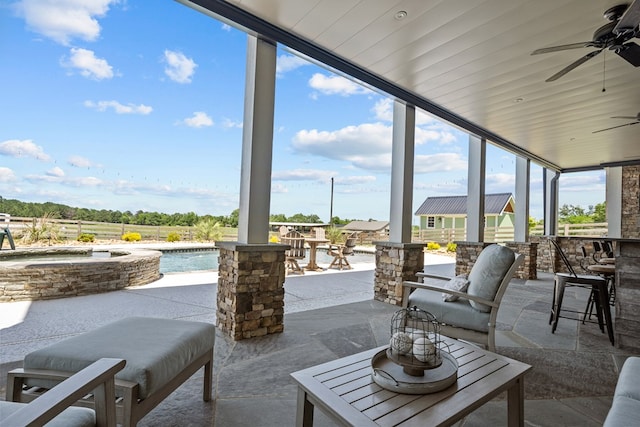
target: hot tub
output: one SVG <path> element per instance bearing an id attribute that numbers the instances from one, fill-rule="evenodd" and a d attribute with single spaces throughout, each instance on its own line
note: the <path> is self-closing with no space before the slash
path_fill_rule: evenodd
<path id="1" fill-rule="evenodd" d="M 120 249 L 95 251 L 91 248 L 63 248 L 57 247 L 4 251 L 0 251 L 0 302 L 7 302 L 23 300 L 40 300 L 101 293 L 149 283 L 160 278 L 159 262 L 161 255 L 160 251 L 141 249 L 124 250 Z"/>

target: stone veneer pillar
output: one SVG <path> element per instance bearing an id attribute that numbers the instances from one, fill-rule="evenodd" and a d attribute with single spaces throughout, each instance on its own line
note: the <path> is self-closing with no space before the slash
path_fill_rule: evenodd
<path id="1" fill-rule="evenodd" d="M 505 245 L 517 253 L 524 255 L 524 261 L 516 271 L 513 277 L 528 280 L 533 280 L 537 279 L 537 255 L 538 243 L 534 242 L 506 242 Z"/>
<path id="2" fill-rule="evenodd" d="M 456 241 L 456 260 L 455 273 L 456 275 L 469 274 L 473 265 L 474 265 L 480 253 L 485 247 L 490 245 L 492 243 L 484 242 L 478 242 Z"/>
<path id="3" fill-rule="evenodd" d="M 416 273 L 424 271 L 424 249 L 425 245 L 420 243 L 405 243 L 375 242 L 376 246 L 376 265 L 374 283 L 374 299 L 380 301 L 394 305 L 401 306 L 403 297 L 403 288 L 402 283 L 405 281 L 417 281 Z"/>
<path id="4" fill-rule="evenodd" d="M 640 166 L 623 166 L 622 171 L 622 201 L 621 224 L 621 237 L 627 239 L 636 238 L 640 238 Z"/>
<path id="5" fill-rule="evenodd" d="M 217 245 L 220 249 L 219 264 L 219 274 L 217 296 L 217 327 L 235 340 L 239 340 L 283 332 L 284 304 L 285 254 L 286 245 L 263 244 L 243 244 L 236 242 L 218 242 Z"/>

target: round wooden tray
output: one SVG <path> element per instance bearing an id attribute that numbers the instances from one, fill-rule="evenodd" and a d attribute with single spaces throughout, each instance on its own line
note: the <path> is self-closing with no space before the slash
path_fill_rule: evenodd
<path id="1" fill-rule="evenodd" d="M 372 378 L 375 383 L 388 390 L 400 393 L 409 394 L 427 394 L 437 392 L 447 388 L 457 381 L 457 376 L 458 364 L 454 357 L 444 351 L 441 352 L 442 364 L 436 368 L 430 369 L 426 369 L 423 376 L 416 376 L 405 373 L 402 366 L 389 359 L 387 355 L 386 348 L 375 354 L 371 359 L 372 373 Z"/>

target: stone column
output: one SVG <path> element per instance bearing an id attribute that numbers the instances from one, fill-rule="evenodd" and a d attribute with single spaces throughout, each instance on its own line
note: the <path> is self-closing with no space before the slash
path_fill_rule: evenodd
<path id="1" fill-rule="evenodd" d="M 402 283 L 405 281 L 417 281 L 416 273 L 424 271 L 424 249 L 425 245 L 420 243 L 405 243 L 375 242 L 376 246 L 376 265 L 374 283 L 374 299 L 380 301 L 391 304 L 401 306 L 403 297 L 403 288 Z"/>
<path id="2" fill-rule="evenodd" d="M 622 196 L 621 201 L 622 205 L 621 220 L 621 237 L 629 239 L 634 238 L 640 238 L 640 166 L 624 166 L 622 169 Z"/>
<path id="3" fill-rule="evenodd" d="M 515 271 L 514 277 L 527 280 L 532 280 L 537 279 L 537 269 L 538 243 L 530 242 L 506 242 L 505 245 L 517 253 L 524 255 L 524 263 Z"/>
<path id="4" fill-rule="evenodd" d="M 218 242 L 217 245 L 220 249 L 217 300 L 217 327 L 233 339 L 238 340 L 283 332 L 284 303 L 285 255 L 286 245 L 275 245 L 243 244 L 236 242 Z"/>
<path id="5" fill-rule="evenodd" d="M 456 241 L 456 260 L 455 273 L 456 275 L 469 274 L 473 265 L 474 265 L 481 251 L 487 246 L 491 244 L 487 242 L 478 242 Z"/>

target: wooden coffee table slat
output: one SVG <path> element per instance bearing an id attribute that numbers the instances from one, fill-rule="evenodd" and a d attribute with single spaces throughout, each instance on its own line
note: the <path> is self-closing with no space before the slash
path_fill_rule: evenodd
<path id="1" fill-rule="evenodd" d="M 384 389 L 376 384 L 371 377 L 371 357 L 386 347 L 377 348 L 293 373 L 293 377 L 299 385 L 297 422 L 298 426 L 311 426 L 313 422 L 313 407 L 317 406 L 338 423 L 349 426 L 400 426 L 448 425 L 452 424 L 504 391 L 508 391 L 509 426 L 523 426 L 524 375 L 531 367 L 520 362 L 447 338 L 449 349 L 459 363 L 458 379 L 455 385 L 436 393 L 420 395 L 403 394 Z"/>

